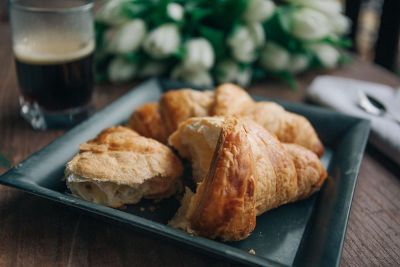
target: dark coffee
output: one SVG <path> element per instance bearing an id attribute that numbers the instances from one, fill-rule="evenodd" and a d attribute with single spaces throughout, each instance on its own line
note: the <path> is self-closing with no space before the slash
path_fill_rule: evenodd
<path id="1" fill-rule="evenodd" d="M 46 55 L 42 57 L 41 54 L 23 53 L 16 53 L 16 65 L 17 75 L 21 91 L 25 101 L 38 104 L 42 109 L 50 111 L 59 111 L 83 106 L 90 103 L 93 87 L 93 67 L 92 63 L 93 57 L 93 48 L 89 49 L 85 48 L 77 53 L 64 53 L 60 51 L 50 57 Z"/>

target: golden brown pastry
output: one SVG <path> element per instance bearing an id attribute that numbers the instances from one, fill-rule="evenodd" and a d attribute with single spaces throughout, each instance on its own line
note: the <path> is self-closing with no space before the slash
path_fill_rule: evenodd
<path id="1" fill-rule="evenodd" d="M 129 128 L 123 127 L 112 127 L 103 131 L 94 139 L 80 146 L 80 152 L 67 164 L 65 173 L 67 186 L 73 194 L 86 200 L 112 207 L 120 207 L 126 204 L 133 204 L 139 202 L 141 198 L 160 199 L 173 195 L 181 186 L 180 177 L 182 173 L 182 166 L 180 161 L 168 147 L 154 140 L 141 136 Z"/>
<path id="2" fill-rule="evenodd" d="M 323 155 L 324 148 L 318 136 L 310 122 L 303 116 L 286 111 L 283 107 L 273 102 L 254 102 L 248 94 L 240 87 L 230 84 L 223 84 L 216 88 L 215 95 L 215 101 L 213 106 L 212 115 L 223 116 L 232 115 L 248 117 L 261 125 L 270 132 L 277 136 L 281 142 L 298 144 L 307 148 L 314 152 L 319 156 Z"/>
<path id="3" fill-rule="evenodd" d="M 131 116 L 128 123 L 128 127 L 129 127 L 137 132 L 141 135 L 150 138 L 152 138 L 162 143 L 167 143 L 168 136 L 163 122 L 159 110 L 159 103 L 146 103 L 137 109 Z"/>
<path id="4" fill-rule="evenodd" d="M 158 106 L 155 104 L 146 104 L 133 113 L 128 126 L 147 137 L 153 138 L 163 143 L 166 143 L 166 138 L 177 129 L 180 123 L 191 117 L 218 116 L 227 116 L 234 115 L 240 117 L 248 117 L 260 124 L 266 129 L 276 136 L 280 141 L 288 143 L 295 143 L 305 147 L 316 153 L 319 157 L 323 154 L 324 148 L 313 127 L 309 121 L 303 116 L 289 112 L 279 105 L 272 102 L 254 102 L 247 92 L 238 86 L 231 84 L 223 84 L 216 88 L 215 92 L 201 92 L 189 89 L 170 91 L 163 95 Z"/>
<path id="5" fill-rule="evenodd" d="M 159 103 L 146 103 L 133 112 L 127 126 L 136 131 L 140 134 L 147 137 L 155 139 L 165 144 L 167 143 L 168 136 L 177 129 L 179 123 L 191 117 L 198 117 L 207 116 L 213 102 L 213 92 L 208 91 L 202 92 L 188 89 L 170 91 L 162 95 Z"/>
<path id="6" fill-rule="evenodd" d="M 200 182 L 195 195 L 188 189 L 182 201 L 183 205 L 170 223 L 171 225 L 185 230 L 191 233 L 215 239 L 218 238 L 225 240 L 240 240 L 245 238 L 254 230 L 256 223 L 256 215 L 255 202 L 256 198 L 255 187 L 255 180 L 254 161 L 252 157 L 251 148 L 245 131 L 242 124 L 237 119 L 227 119 L 219 129 L 220 133 L 212 159 L 212 164 L 208 173 L 203 182 Z"/>
<path id="7" fill-rule="evenodd" d="M 161 116 L 166 127 L 167 133 L 169 135 L 177 129 L 180 123 L 189 118 L 194 117 L 199 117 L 208 116 L 214 98 L 213 96 L 213 92 L 208 91 L 202 92 L 189 89 L 178 90 L 170 91 L 164 94 L 163 95 L 160 100 L 160 108 Z"/>
<path id="8" fill-rule="evenodd" d="M 219 86 L 215 89 L 215 98 L 210 115 L 213 116 L 221 116 L 236 115 L 241 113 L 247 109 L 254 104 L 253 100 L 247 92 L 238 86 L 230 83 L 226 83 Z"/>
<path id="9" fill-rule="evenodd" d="M 320 188 L 326 178 L 327 174 L 318 157 L 312 152 L 300 146 L 283 144 L 261 126 L 249 119 L 229 117 L 206 117 L 190 119 L 181 124 L 177 131 L 170 136 L 169 141 L 172 146 L 177 149 L 181 156 L 191 159 L 195 178 L 199 183 L 196 193 L 187 192 L 182 202 L 182 206 L 171 222 L 172 226 L 183 229 L 189 232 L 212 238 L 221 238 L 225 240 L 239 240 L 245 238 L 254 227 L 255 216 L 278 206 L 307 197 Z M 247 218 L 250 227 L 245 229 L 240 227 L 243 222 L 237 218 Z M 219 217 L 213 218 L 214 214 L 224 214 L 226 219 L 222 222 Z M 255 206 L 247 207 L 242 200 L 245 198 Z M 254 178 L 254 191 L 251 195 L 250 182 Z M 229 205 L 225 204 L 227 196 L 234 200 Z M 210 207 L 204 210 L 204 203 L 214 203 Z M 254 218 L 249 219 L 251 212 L 254 207 Z M 237 197 L 232 197 L 230 192 L 235 192 Z M 234 225 L 239 231 L 232 231 Z M 243 192 L 250 194 L 244 197 Z M 218 222 L 218 228 L 213 222 Z M 200 216 L 209 216 L 204 219 Z M 203 157 L 211 160 L 205 161 Z M 230 214 L 233 212 L 241 214 Z"/>
<path id="10" fill-rule="evenodd" d="M 318 136 L 310 122 L 304 117 L 300 115 L 286 111 L 282 106 L 272 102 L 257 102 L 247 109 L 241 112 L 239 116 L 247 117 L 256 122 L 275 135 L 281 142 L 298 144 L 312 151 L 321 157 L 324 152 L 324 148 Z"/>

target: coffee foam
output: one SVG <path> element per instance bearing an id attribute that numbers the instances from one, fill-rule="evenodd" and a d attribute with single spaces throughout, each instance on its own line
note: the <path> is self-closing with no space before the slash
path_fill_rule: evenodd
<path id="1" fill-rule="evenodd" d="M 63 63 L 77 60 L 86 56 L 93 52 L 95 47 L 94 41 L 84 43 L 84 42 L 66 38 L 62 41 L 46 40 L 46 42 L 34 41 L 26 40 L 16 43 L 13 47 L 13 51 L 15 56 L 18 60 L 26 63 L 37 64 L 52 64 Z"/>

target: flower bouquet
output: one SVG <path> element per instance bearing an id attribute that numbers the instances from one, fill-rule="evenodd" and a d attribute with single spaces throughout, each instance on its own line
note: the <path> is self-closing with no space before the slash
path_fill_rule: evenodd
<path id="1" fill-rule="evenodd" d="M 233 82 L 244 86 L 255 80 L 270 76 L 282 78 L 294 86 L 294 75 L 314 68 L 334 68 L 346 59 L 343 49 L 351 44 L 344 36 L 349 28 L 349 21 L 341 12 L 341 3 L 335 0 L 288 0 L 282 1 L 256 0 L 111 0 L 103 3 L 96 15 L 96 67 L 98 79 L 119 83 L 138 78 L 153 76 L 163 76 L 201 86 L 210 86 L 215 83 Z"/>

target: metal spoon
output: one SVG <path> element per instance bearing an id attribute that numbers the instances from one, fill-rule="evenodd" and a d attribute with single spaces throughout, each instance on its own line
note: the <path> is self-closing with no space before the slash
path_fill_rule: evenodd
<path id="1" fill-rule="evenodd" d="M 358 93 L 358 106 L 368 113 L 377 116 L 383 116 L 387 114 L 389 118 L 397 122 L 398 123 L 400 123 L 400 117 L 399 117 L 388 110 L 384 104 L 373 96 L 367 94 L 361 90 L 359 90 Z"/>

